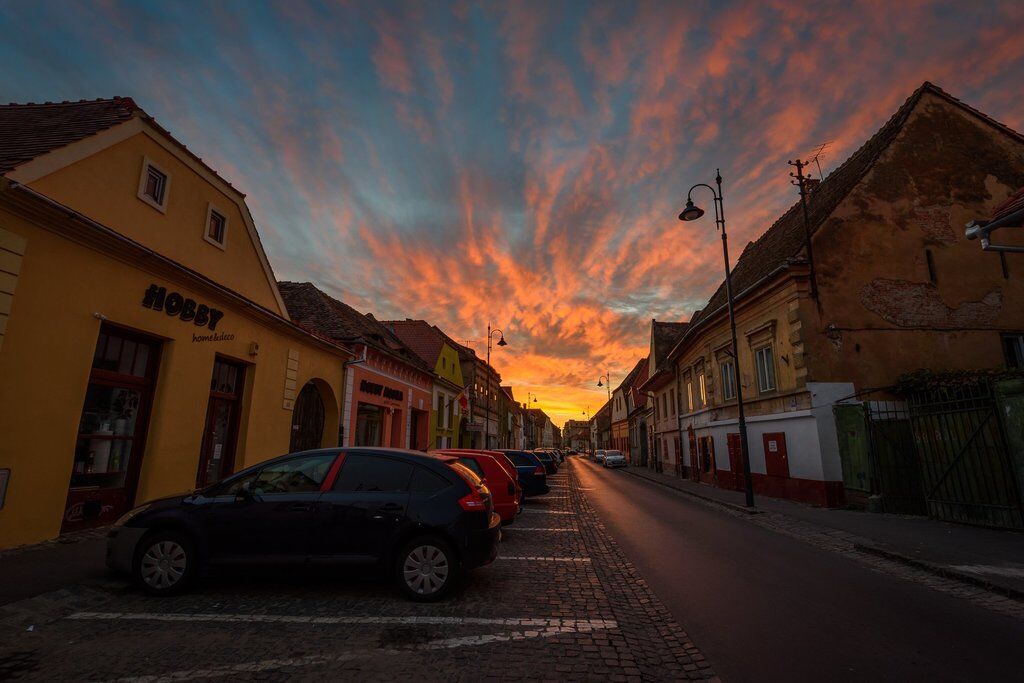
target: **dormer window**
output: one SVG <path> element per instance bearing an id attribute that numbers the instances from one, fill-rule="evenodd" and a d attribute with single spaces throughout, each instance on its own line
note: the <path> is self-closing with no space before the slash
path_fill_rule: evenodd
<path id="1" fill-rule="evenodd" d="M 206 240 L 221 248 L 224 248 L 226 239 L 227 221 L 226 216 L 211 206 L 208 210 L 205 236 Z"/>
<path id="2" fill-rule="evenodd" d="M 138 193 L 139 198 L 154 208 L 162 212 L 166 212 L 166 205 L 169 191 L 170 179 L 167 173 L 148 158 L 144 158 Z"/>

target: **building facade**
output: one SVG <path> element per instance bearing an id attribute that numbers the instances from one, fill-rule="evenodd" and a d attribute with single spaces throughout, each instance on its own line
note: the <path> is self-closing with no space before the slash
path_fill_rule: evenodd
<path id="1" fill-rule="evenodd" d="M 429 439 L 434 378 L 432 370 L 389 329 L 369 315 L 365 315 L 320 290 L 310 283 L 280 282 L 279 287 L 294 321 L 350 350 L 357 358 L 349 364 L 343 395 L 341 442 L 342 446 L 372 446 L 406 448 L 426 451 L 430 446 Z"/>
<path id="2" fill-rule="evenodd" d="M 6 482 L 0 507 L 0 545 L 9 546 L 49 539 L 63 532 L 111 523 L 138 502 L 204 486 L 246 466 L 297 448 L 337 446 L 346 349 L 297 327 L 290 320 L 242 194 L 189 151 L 128 98 L 86 102 L 0 106 L 0 258 L 5 294 L 0 296 L 0 466 Z"/>
<path id="3" fill-rule="evenodd" d="M 461 417 L 460 398 L 465 388 L 457 349 L 448 341 L 448 337 L 438 328 L 423 320 L 403 320 L 383 321 L 384 325 L 390 330 L 429 367 L 433 369 L 434 378 L 428 442 L 431 448 L 450 448 L 458 446 Z"/>
<path id="4" fill-rule="evenodd" d="M 747 407 L 750 460 L 756 492 L 832 506 L 844 503 L 843 464 L 838 449 L 834 406 L 895 383 L 901 374 L 919 369 L 963 370 L 1005 366 L 1007 341 L 1019 338 L 1024 328 L 1024 280 L 1011 263 L 965 239 L 963 225 L 973 218 L 987 215 L 1024 183 L 1024 138 L 926 82 L 875 135 L 808 194 L 808 226 L 797 203 L 742 253 L 733 272 L 739 349 L 731 349 L 723 286 L 695 316 L 669 357 L 676 366 L 686 475 L 721 486 L 739 487 L 741 466 L 735 397 L 738 381 Z M 807 249 L 807 229 L 812 233 L 811 251 Z"/>
<path id="5" fill-rule="evenodd" d="M 650 345 L 648 378 L 640 387 L 641 391 L 651 396 L 651 460 L 655 469 L 680 475 L 682 463 L 682 448 L 678 424 L 678 394 L 676 376 L 676 365 L 667 361 L 667 357 L 689 324 L 652 320 L 650 334 Z"/>

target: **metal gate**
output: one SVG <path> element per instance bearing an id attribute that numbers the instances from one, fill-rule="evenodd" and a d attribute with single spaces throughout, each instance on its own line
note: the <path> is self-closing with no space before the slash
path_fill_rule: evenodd
<path id="1" fill-rule="evenodd" d="M 1016 529 L 1024 528 L 1024 512 L 1005 434 L 991 382 L 912 393 L 908 398 L 909 419 L 921 474 L 921 482 L 929 515 L 957 522 Z"/>

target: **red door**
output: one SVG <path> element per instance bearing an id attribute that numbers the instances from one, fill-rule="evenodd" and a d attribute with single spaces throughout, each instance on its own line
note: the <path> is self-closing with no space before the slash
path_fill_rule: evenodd
<path id="1" fill-rule="evenodd" d="M 785 433 L 764 433 L 763 438 L 767 475 L 787 478 L 789 477 L 788 458 L 786 447 Z"/>
<path id="2" fill-rule="evenodd" d="M 737 490 L 744 490 L 744 485 L 742 460 L 741 441 L 739 433 L 728 433 L 727 439 L 730 468 L 734 480 L 733 487 Z"/>

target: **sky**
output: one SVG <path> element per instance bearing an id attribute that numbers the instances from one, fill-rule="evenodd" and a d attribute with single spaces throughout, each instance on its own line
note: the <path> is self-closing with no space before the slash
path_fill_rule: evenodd
<path id="1" fill-rule="evenodd" d="M 487 324 L 501 329 L 509 345 L 493 351 L 492 363 L 522 401 L 530 391 L 556 423 L 594 413 L 607 398 L 597 379 L 608 372 L 615 386 L 648 350 L 650 320 L 687 321 L 723 279 L 721 244 L 712 218 L 682 224 L 676 217 L 692 184 L 711 181 L 721 167 L 733 259 L 797 198 L 786 162 L 830 142 L 819 161 L 826 175 L 868 138 L 925 79 L 1018 130 L 1024 127 L 1019 95 L 1024 89 L 1024 2 L 915 0 L 714 2 L 259 2 L 8 0 L 0 5 L 0 83 L 3 101 L 58 101 L 127 95 L 245 193 L 277 278 L 313 282 L 332 295 L 379 318 L 423 318 L 484 354 Z"/>

